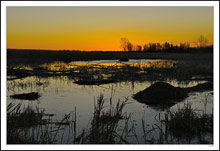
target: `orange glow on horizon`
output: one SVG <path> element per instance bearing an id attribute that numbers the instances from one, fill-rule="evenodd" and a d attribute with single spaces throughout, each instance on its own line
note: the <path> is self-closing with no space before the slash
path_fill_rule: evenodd
<path id="1" fill-rule="evenodd" d="M 166 41 L 175 45 L 186 42 L 190 44 L 191 47 L 196 47 L 195 43 L 200 35 L 202 35 L 208 39 L 208 46 L 213 44 L 213 7 L 7 7 L 7 48 L 22 49 L 64 50 L 73 50 L 90 51 L 94 50 L 99 51 L 120 51 L 120 38 L 125 37 L 134 45 L 142 45 L 150 43 L 165 43 Z"/>

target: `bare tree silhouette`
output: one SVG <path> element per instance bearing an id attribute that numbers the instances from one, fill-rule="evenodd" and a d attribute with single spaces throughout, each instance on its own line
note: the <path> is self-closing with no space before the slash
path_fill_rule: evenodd
<path id="1" fill-rule="evenodd" d="M 199 47 L 201 48 L 202 47 L 206 47 L 208 42 L 208 39 L 203 36 L 202 34 L 198 39 Z"/>
<path id="2" fill-rule="evenodd" d="M 127 51 L 133 51 L 133 44 L 130 42 L 128 42 L 127 45 Z"/>
<path id="3" fill-rule="evenodd" d="M 122 51 L 133 51 L 134 46 L 133 45 L 127 38 L 121 38 L 121 47 Z"/>
<path id="4" fill-rule="evenodd" d="M 120 39 L 121 41 L 121 47 L 122 51 L 127 51 L 128 46 L 127 48 L 129 41 L 127 38 L 124 37 Z"/>

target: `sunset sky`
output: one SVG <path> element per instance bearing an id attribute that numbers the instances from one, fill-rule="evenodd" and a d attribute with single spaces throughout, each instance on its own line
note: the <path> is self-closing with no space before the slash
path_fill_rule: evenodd
<path id="1" fill-rule="evenodd" d="M 197 41 L 198 37 L 202 35 L 207 38 L 211 45 L 213 41 L 213 7 L 7 7 L 7 48 L 26 49 L 32 49 L 71 50 L 120 50 L 120 38 L 125 37 L 129 39 L 134 44 L 142 45 L 151 42 L 158 42 L 163 43 L 166 41 L 176 44 L 184 42 L 189 42 L 193 46 L 193 42 Z"/>

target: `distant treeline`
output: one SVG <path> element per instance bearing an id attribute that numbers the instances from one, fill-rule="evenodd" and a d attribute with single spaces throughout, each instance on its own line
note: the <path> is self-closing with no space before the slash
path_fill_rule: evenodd
<path id="1" fill-rule="evenodd" d="M 132 49 L 129 51 L 152 52 L 171 52 L 178 53 L 195 52 L 212 52 L 213 50 L 213 46 L 199 47 L 189 47 L 189 44 L 185 43 L 180 43 L 179 47 L 178 45 L 174 45 L 167 42 L 163 43 L 165 44 L 155 43 L 150 43 L 147 45 L 142 46 L 138 45 L 136 46 Z"/>
<path id="2" fill-rule="evenodd" d="M 144 46 L 142 50 L 140 46 L 137 47 L 140 49 L 134 49 L 133 51 L 151 52 L 160 52 L 181 53 L 194 53 L 198 52 L 196 53 L 205 52 L 213 52 L 213 46 L 199 47 L 191 47 L 187 46 L 187 44 L 183 43 L 185 44 L 180 44 L 179 46 L 168 43 L 163 44 L 165 45 L 160 45 L 160 43 L 151 43 L 150 42 L 149 47 Z"/>
<path id="3" fill-rule="evenodd" d="M 126 52 L 130 52 L 134 51 L 139 52 L 173 52 L 177 53 L 194 52 L 208 52 L 213 51 L 213 46 L 209 46 L 207 45 L 208 41 L 204 36 L 200 36 L 198 39 L 198 41 L 196 43 L 197 47 L 190 47 L 190 44 L 186 42 L 185 43 L 181 43 L 177 45 L 173 45 L 172 43 L 167 42 L 160 44 L 162 43 L 150 43 L 142 45 L 134 45 L 126 38 L 121 38 L 121 50 Z"/>
<path id="4" fill-rule="evenodd" d="M 167 43 L 168 47 L 162 48 L 160 47 L 158 43 L 150 43 L 149 46 L 151 47 L 143 47 L 139 45 L 138 45 L 129 50 L 125 51 L 124 52 L 145 52 L 143 53 L 152 52 L 161 52 L 167 53 L 165 52 L 178 53 L 195 53 L 199 52 L 198 53 L 202 52 L 213 53 L 213 46 L 199 47 L 191 47 L 173 46 L 174 45 Z M 107 53 L 107 52 L 112 53 L 122 52 L 124 51 L 90 51 L 72 50 L 47 50 L 29 49 L 7 49 L 7 52 L 15 51 L 22 52 L 24 51 L 25 52 L 27 51 L 37 53 L 41 52 L 45 53 L 49 53 L 50 54 L 58 52 L 62 53 L 67 52 L 76 52 L 80 53 L 81 52 L 88 53 L 92 52 Z"/>

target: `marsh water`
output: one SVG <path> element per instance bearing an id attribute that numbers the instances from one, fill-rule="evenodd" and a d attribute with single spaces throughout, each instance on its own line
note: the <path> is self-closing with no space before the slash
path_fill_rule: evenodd
<path id="1" fill-rule="evenodd" d="M 213 113 L 213 91 L 197 92 L 190 93 L 189 96 L 180 102 L 168 108 L 154 107 L 136 101 L 132 96 L 136 93 L 143 90 L 158 80 L 147 80 L 119 81 L 97 85 L 80 85 L 74 82 L 79 79 L 78 76 L 74 78 L 63 74 L 55 76 L 43 76 L 41 77 L 33 75 L 22 78 L 10 80 L 7 81 L 7 103 L 13 102 L 14 103 L 22 103 L 24 106 L 28 105 L 44 109 L 46 113 L 55 115 L 50 118 L 56 121 L 62 120 L 65 115 L 75 111 L 77 120 L 76 129 L 76 136 L 80 135 L 84 129 L 88 128 L 94 112 L 94 101 L 102 94 L 104 95 L 106 108 L 109 106 L 110 98 L 112 98 L 112 104 L 116 104 L 118 100 L 124 101 L 123 100 L 128 99 L 128 103 L 125 107 L 123 111 L 129 114 L 131 113 L 131 120 L 132 124 L 135 128 L 135 133 L 138 137 L 132 137 L 128 138 L 130 143 L 144 143 L 143 136 L 142 121 L 144 118 L 146 127 L 149 131 L 155 123 L 160 125 L 159 118 L 163 118 L 163 114 L 168 110 L 176 110 L 184 105 L 184 103 L 191 103 L 193 108 L 202 113 Z M 103 69 L 109 69 L 113 66 L 117 65 L 117 69 L 127 65 L 143 69 L 137 72 L 144 73 L 144 68 L 153 66 L 156 68 L 161 68 L 169 66 L 173 66 L 174 62 L 163 60 L 130 60 L 127 62 L 119 62 L 116 60 L 102 60 L 98 61 L 82 61 L 66 63 L 60 62 L 49 64 L 44 64 L 40 66 L 46 68 L 51 71 L 65 71 L 74 70 L 75 73 L 85 75 L 86 73 L 81 72 L 82 67 L 86 66 L 89 67 L 93 67 L 92 71 L 93 72 L 93 78 L 99 78 L 100 76 L 105 79 L 111 76 L 110 72 L 102 74 L 96 71 Z M 191 87 L 207 81 L 202 80 L 198 81 L 194 80 L 179 81 L 175 79 L 167 79 L 163 81 L 177 87 Z M 29 93 L 32 92 L 39 92 L 41 96 L 38 100 L 32 101 L 26 100 L 13 99 L 9 97 L 14 94 L 25 93 Z M 65 132 L 57 135 L 57 143 L 61 143 L 63 144 L 72 142 L 70 138 L 73 134 L 68 127 Z M 17 66 L 16 68 L 23 68 L 32 70 L 32 68 L 27 66 Z M 157 138 L 160 135 L 152 132 L 151 137 Z M 207 140 L 212 143 L 212 136 L 207 135 Z M 120 126 L 123 127 L 123 120 L 119 124 L 119 132 L 120 130 Z M 68 135 L 68 137 L 64 137 L 62 135 Z M 62 139 L 58 137 L 63 137 Z"/>

